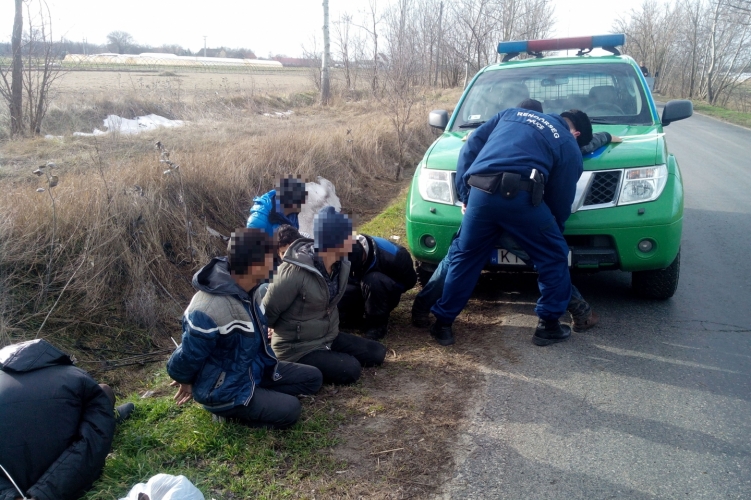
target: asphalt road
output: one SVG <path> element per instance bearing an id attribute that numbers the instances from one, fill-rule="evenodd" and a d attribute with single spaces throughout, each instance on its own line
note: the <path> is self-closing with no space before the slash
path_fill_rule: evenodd
<path id="1" fill-rule="evenodd" d="M 612 272 L 575 278 L 575 282 L 600 315 L 602 324 L 588 333 L 573 335 L 568 342 L 540 349 L 529 342 L 535 322 L 530 307 L 518 307 L 537 299 L 532 289 L 515 296 L 505 289 L 496 297 L 504 312 L 498 340 L 512 356 L 500 355 L 484 366 L 488 382 L 475 407 L 473 421 L 457 449 L 459 464 L 444 489 L 446 498 L 509 499 L 641 499 L 664 498 L 704 499 L 751 498 L 751 131 L 698 115 L 665 128 L 670 149 L 677 156 L 684 178 L 685 206 L 680 283 L 676 295 L 668 301 L 643 301 L 631 295 L 629 274 Z M 511 308 L 502 298 L 522 303 Z"/>

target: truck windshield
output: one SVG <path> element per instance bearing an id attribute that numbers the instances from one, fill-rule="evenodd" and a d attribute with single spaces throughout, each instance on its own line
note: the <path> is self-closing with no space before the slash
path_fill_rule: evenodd
<path id="1" fill-rule="evenodd" d="M 610 124 L 645 125 L 654 123 L 642 84 L 634 68 L 629 63 L 609 63 L 605 64 L 565 64 L 554 66 L 520 67 L 488 71 L 480 75 L 470 89 L 457 114 L 451 130 L 461 130 L 478 126 L 503 110 L 517 106 L 527 98 L 536 99 L 542 103 L 544 112 L 558 114 L 569 109 L 580 109 L 588 114 L 593 123 Z"/>

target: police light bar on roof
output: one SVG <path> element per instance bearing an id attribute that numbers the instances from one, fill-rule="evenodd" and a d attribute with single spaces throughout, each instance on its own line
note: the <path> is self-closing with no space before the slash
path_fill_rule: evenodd
<path id="1" fill-rule="evenodd" d="M 616 47 L 621 46 L 625 44 L 625 34 L 610 34 L 604 35 L 537 40 L 499 42 L 497 50 L 499 54 L 504 54 L 503 63 L 517 56 L 523 52 L 533 55 L 537 57 L 542 57 L 542 52 L 547 51 L 554 51 L 576 49 L 580 50 L 576 55 L 582 55 L 588 53 L 595 48 L 602 48 L 616 55 L 620 55 L 620 51 Z"/>

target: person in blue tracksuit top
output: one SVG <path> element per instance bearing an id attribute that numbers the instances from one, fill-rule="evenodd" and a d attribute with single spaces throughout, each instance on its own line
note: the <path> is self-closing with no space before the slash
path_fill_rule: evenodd
<path id="1" fill-rule="evenodd" d="M 280 225 L 287 224 L 299 229 L 298 215 L 307 197 L 305 181 L 292 177 L 290 178 L 282 178 L 276 188 L 260 196 L 254 198 L 254 203 L 250 210 L 250 214 L 245 227 L 262 229 L 271 237 Z"/>
<path id="2" fill-rule="evenodd" d="M 442 297 L 430 310 L 437 319 L 429 332 L 442 346 L 455 343 L 451 324 L 467 303 L 497 237 L 505 231 L 526 251 L 538 272 L 538 283 L 541 295 L 535 310 L 540 319 L 533 340 L 536 345 L 547 345 L 565 340 L 570 334 L 570 328 L 560 324 L 559 319 L 565 312 L 571 297 L 571 285 L 568 264 L 568 246 L 562 234 L 574 198 L 576 185 L 584 167 L 579 148 L 592 140 L 592 128 L 587 114 L 573 109 L 556 116 L 520 108 L 510 108 L 496 115 L 470 135 L 459 156 L 456 179 L 456 191 L 466 211 L 446 278 Z"/>

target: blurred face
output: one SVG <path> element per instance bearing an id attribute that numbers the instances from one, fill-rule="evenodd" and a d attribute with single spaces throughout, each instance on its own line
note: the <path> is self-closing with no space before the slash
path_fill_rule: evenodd
<path id="1" fill-rule="evenodd" d="M 319 255 L 333 255 L 339 258 L 346 257 L 352 250 L 354 243 L 354 237 L 351 233 L 345 241 L 339 246 L 327 249 L 327 250 L 319 252 Z"/>
<path id="2" fill-rule="evenodd" d="M 270 279 L 272 275 L 274 264 L 274 257 L 273 253 L 265 254 L 265 262 L 254 264 L 249 267 L 247 274 L 237 274 L 233 272 L 231 274 L 232 277 L 243 290 L 248 291 L 265 281 Z"/>

